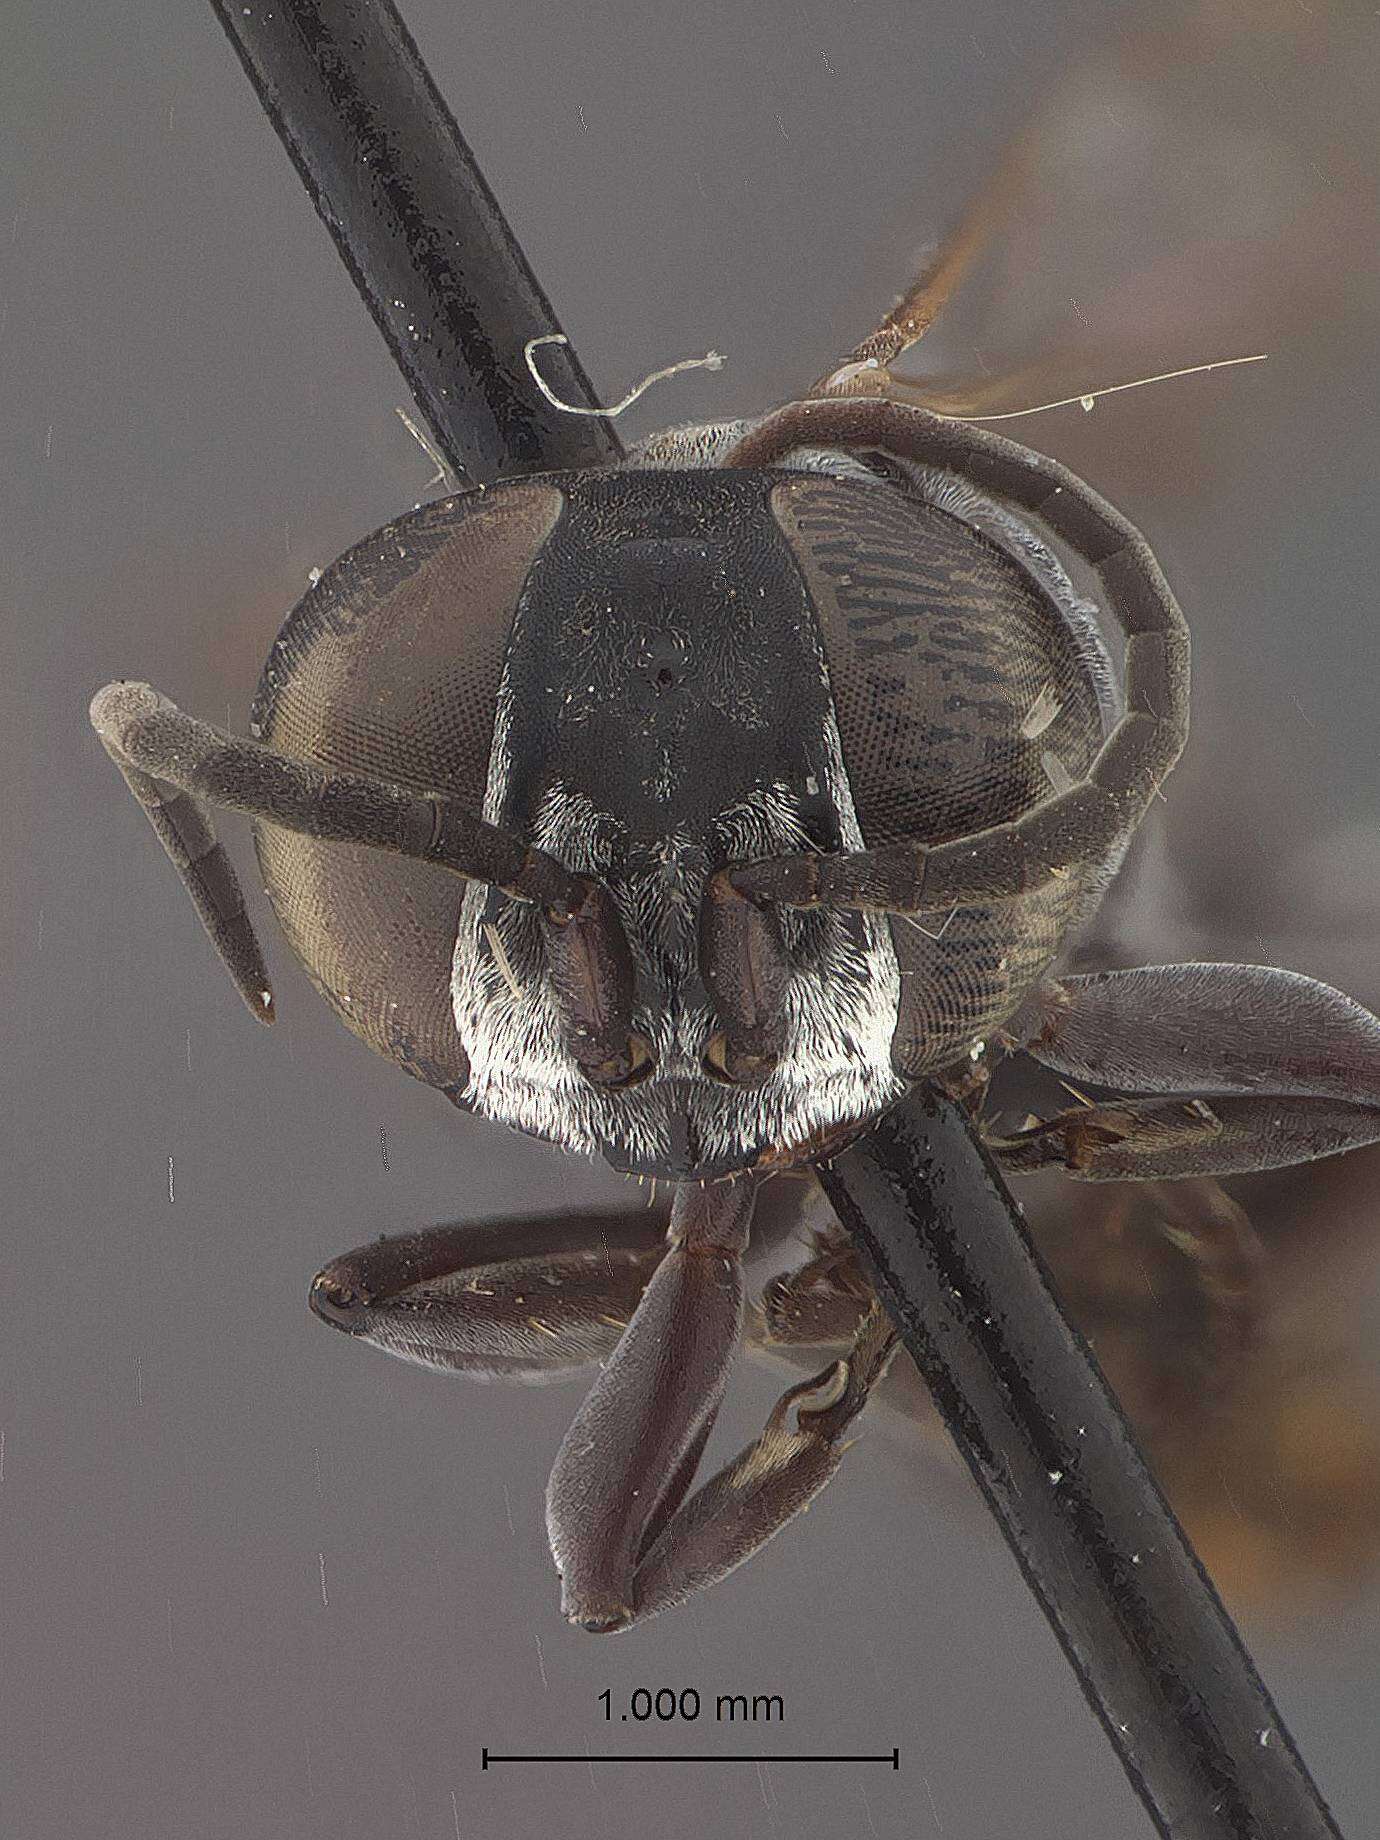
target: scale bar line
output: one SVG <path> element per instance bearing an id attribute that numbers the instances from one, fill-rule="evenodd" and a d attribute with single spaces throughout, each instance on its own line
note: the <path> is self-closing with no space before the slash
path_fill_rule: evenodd
<path id="1" fill-rule="evenodd" d="M 840 1763 L 885 1764 L 899 1771 L 899 1747 L 885 1754 L 847 1754 L 815 1753 L 787 1754 L 592 1754 L 584 1751 L 577 1753 L 510 1754 L 496 1753 L 483 1746 L 481 1767 L 485 1772 L 493 1765 L 504 1763 L 521 1764 L 571 1763 L 744 1763 L 769 1764 L 794 1763 Z"/>

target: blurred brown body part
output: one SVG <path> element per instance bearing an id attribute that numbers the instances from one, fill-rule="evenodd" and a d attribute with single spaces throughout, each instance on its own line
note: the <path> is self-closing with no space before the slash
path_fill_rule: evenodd
<path id="1" fill-rule="evenodd" d="M 1380 1560 L 1380 1391 L 1363 1308 L 1373 1255 L 1373 1198 L 1380 1153 L 1365 1151 L 1277 1176 L 1237 1179 L 1229 1187 L 1207 1179 L 1162 1184 L 1076 1183 L 1045 1175 L 1022 1182 L 1017 1192 L 1068 1313 L 1087 1337 L 1191 1542 L 1234 1611 L 1262 1627 L 1281 1627 L 1354 1598 Z M 868 1291 L 837 1228 L 807 1229 L 815 1201 L 803 1185 L 791 1184 L 800 1213 L 790 1231 L 808 1238 L 813 1256 L 799 1272 L 765 1283 L 750 1337 L 752 1347 L 776 1354 L 841 1345 L 853 1333 L 867 1305 Z M 900 1362 L 885 1386 L 877 1421 L 892 1438 L 920 1433 L 965 1493 L 968 1482 L 912 1364 Z"/>
<path id="2" fill-rule="evenodd" d="M 1379 170 L 1362 75 L 1348 96 L 1348 44 L 1360 53 L 1367 26 L 1360 10 L 1264 5 L 1250 11 L 1206 0 L 1130 29 L 1057 77 L 996 167 L 983 198 L 854 360 L 890 365 L 945 312 L 907 368 L 906 393 L 943 413 L 983 418 L 1250 351 L 1270 353 L 1263 373 L 1182 380 L 1138 394 L 1136 442 L 1114 414 L 1062 411 L 1059 452 L 1096 477 L 1112 464 L 1129 489 L 1162 493 L 1173 448 L 1172 496 L 1185 508 L 1232 470 L 1236 452 L 1219 444 L 1220 418 L 1191 414 L 1192 391 L 1247 393 L 1241 444 L 1266 444 L 1336 364 L 1338 342 L 1362 355 L 1380 309 Z M 1069 1185 L 1039 1176 L 1020 1190 L 1062 1297 L 1095 1348 L 1199 1554 L 1236 1610 L 1274 1624 L 1353 1599 L 1380 1555 L 1380 1403 L 1375 1346 L 1377 1152 L 1365 1151 L 1294 1170 L 1218 1183 Z M 1229 953 L 1308 967 L 1374 1004 L 1380 985 L 1373 926 L 1374 824 L 1310 811 L 1296 790 L 1318 776 L 1304 723 L 1288 724 L 1261 750 L 1237 698 L 1223 695 L 1197 729 L 1197 742 L 1074 958 L 1078 965 Z M 1225 1272 L 1204 1259 L 1187 1217 L 1220 1227 L 1235 1209 L 1253 1253 Z M 1191 610 L 1196 642 L 1211 636 L 1212 607 Z M 921 1392 L 908 1366 L 890 1385 Z"/>

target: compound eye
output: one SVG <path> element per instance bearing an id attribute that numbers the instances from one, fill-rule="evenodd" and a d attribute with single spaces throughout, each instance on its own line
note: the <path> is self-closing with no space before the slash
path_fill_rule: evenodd
<path id="1" fill-rule="evenodd" d="M 591 1083 L 605 1090 L 626 1090 L 639 1084 L 655 1071 L 656 1061 L 650 1041 L 641 1033 L 630 1033 L 624 1050 L 603 1061 L 590 1064 L 580 1063 L 580 1070 Z"/>

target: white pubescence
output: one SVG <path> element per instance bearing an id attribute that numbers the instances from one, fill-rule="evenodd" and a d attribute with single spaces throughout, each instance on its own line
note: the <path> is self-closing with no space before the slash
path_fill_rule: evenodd
<path id="1" fill-rule="evenodd" d="M 601 1147 L 639 1164 L 668 1154 L 676 1115 L 688 1116 L 707 1162 L 731 1161 L 768 1143 L 788 1144 L 884 1107 L 904 1089 L 889 1061 L 901 986 L 886 923 L 834 915 L 782 915 L 782 931 L 796 966 L 784 999 L 785 1045 L 778 1068 L 759 1089 L 733 1089 L 706 1076 L 704 1050 L 720 1023 L 709 1004 L 688 994 L 697 989 L 698 919 L 711 861 L 751 859 L 810 847 L 791 788 L 776 785 L 751 794 L 715 819 L 709 839 L 676 833 L 628 847 L 618 873 L 609 868 L 618 822 L 568 786 L 549 790 L 533 830 L 533 841 L 579 872 L 597 875 L 609 885 L 648 997 L 633 1020 L 652 1042 L 657 1064 L 654 1076 L 635 1088 L 610 1094 L 585 1080 L 565 1045 L 561 1018 L 541 963 L 534 916 L 517 903 L 503 903 L 495 919 L 485 919 L 489 890 L 478 886 L 466 893 L 453 960 L 452 994 L 457 1025 L 471 1068 L 466 1100 L 488 1116 L 586 1152 Z"/>

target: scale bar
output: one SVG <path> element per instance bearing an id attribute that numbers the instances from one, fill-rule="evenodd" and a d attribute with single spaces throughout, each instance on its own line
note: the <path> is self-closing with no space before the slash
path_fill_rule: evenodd
<path id="1" fill-rule="evenodd" d="M 769 1764 L 796 1763 L 836 1763 L 887 1764 L 895 1771 L 899 1771 L 899 1747 L 886 1754 L 592 1754 L 587 1752 L 539 1754 L 501 1754 L 482 1747 L 482 1767 L 484 1771 L 497 1764 L 598 1763 L 744 1763 Z"/>

